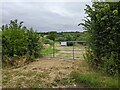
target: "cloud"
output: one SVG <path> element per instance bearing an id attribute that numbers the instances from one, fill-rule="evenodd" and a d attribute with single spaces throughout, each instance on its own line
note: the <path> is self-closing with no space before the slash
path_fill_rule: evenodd
<path id="1" fill-rule="evenodd" d="M 58 1 L 54 0 L 5 0 L 2 2 L 91 2 L 93 0 L 56 0 Z"/>
<path id="2" fill-rule="evenodd" d="M 11 0 L 11 2 L 7 1 L 3 2 L 2 9 L 3 20 L 2 24 L 8 24 L 10 20 L 19 19 L 17 20 L 24 21 L 24 25 L 25 25 L 30 28 L 31 27 L 38 31 L 50 31 L 54 30 L 59 31 L 75 31 L 75 30 L 79 31 L 83 31 L 81 26 L 78 27 L 77 25 L 81 22 L 85 15 L 84 12 L 85 4 L 87 4 L 91 5 L 91 2 L 58 2 L 36 2 L 32 0 L 27 1 L 29 2 L 24 2 L 23 0 L 19 1 L 20 0 Z"/>

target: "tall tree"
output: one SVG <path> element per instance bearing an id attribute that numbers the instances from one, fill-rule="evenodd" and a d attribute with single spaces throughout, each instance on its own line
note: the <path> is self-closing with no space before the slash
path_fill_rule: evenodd
<path id="1" fill-rule="evenodd" d="M 93 2 L 92 7 L 88 6 L 90 5 L 85 5 L 88 7 L 85 9 L 87 16 L 84 21 L 85 21 L 85 23 L 81 23 L 87 31 L 89 35 L 88 41 L 89 49 L 87 53 L 86 54 L 86 58 L 92 66 L 96 67 L 103 70 L 103 69 L 109 74 L 117 74 L 118 72 L 118 67 L 120 70 L 118 63 L 120 63 L 119 55 L 120 45 L 120 11 L 120 2 Z"/>

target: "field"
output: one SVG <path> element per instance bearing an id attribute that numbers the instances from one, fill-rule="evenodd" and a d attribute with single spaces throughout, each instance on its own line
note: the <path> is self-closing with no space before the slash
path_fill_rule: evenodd
<path id="1" fill-rule="evenodd" d="M 57 52 L 55 56 L 58 58 L 64 59 L 76 59 L 74 60 L 78 59 L 79 61 L 79 59 L 83 60 L 83 55 L 85 52 L 85 46 L 79 45 L 75 45 L 74 48 L 74 52 L 73 50 L 73 46 L 64 46 L 56 45 L 56 49 L 59 50 L 58 54 Z M 74 58 L 73 57 L 74 55 Z"/>
<path id="2" fill-rule="evenodd" d="M 75 60 L 68 58 L 69 59 L 65 59 L 70 55 L 66 52 L 70 52 L 68 51 L 67 51 L 63 54 L 62 55 L 63 49 L 66 50 L 72 49 L 72 47 L 63 47 L 59 46 L 55 49 L 59 50 L 56 52 L 56 56 L 55 58 L 47 57 L 37 58 L 36 61 L 33 62 L 26 65 L 22 67 L 16 68 L 5 68 L 2 70 L 3 74 L 3 79 L 2 84 L 3 82 L 3 88 L 42 88 L 68 88 L 68 87 L 72 88 L 95 87 L 118 87 L 118 82 L 117 78 L 110 77 L 95 71 L 91 69 L 84 59 L 83 56 L 84 51 L 83 50 L 84 47 L 82 46 L 78 56 L 76 56 L 80 58 L 74 59 Z M 75 48 L 77 48 L 76 46 Z"/>
<path id="3" fill-rule="evenodd" d="M 118 52 L 120 49 L 120 39 L 117 37 L 120 37 L 120 0 L 114 0 L 117 2 L 107 2 L 103 0 L 99 0 L 97 3 L 92 1 L 87 3 L 83 2 L 72 2 L 68 4 L 62 1 L 60 5 L 56 0 L 55 3 L 51 2 L 50 3 L 46 2 L 35 3 L 31 2 L 27 3 L 19 2 L 4 3 L 3 8 L 8 13 L 4 13 L 7 18 L 3 19 L 3 25 L 0 26 L 0 43 L 3 45 L 0 45 L 0 52 L 2 61 L 1 62 L 2 80 L 0 80 L 2 83 L 2 87 L 6 89 L 9 88 L 42 88 L 86 88 L 84 87 L 91 88 L 105 88 L 105 90 L 109 88 L 112 90 L 119 90 L 120 86 L 120 64 L 119 66 L 120 58 L 120 53 Z M 12 15 L 14 20 L 11 20 Z M 25 17 L 27 12 L 27 18 Z M 21 20 L 17 19 L 23 19 Z"/>

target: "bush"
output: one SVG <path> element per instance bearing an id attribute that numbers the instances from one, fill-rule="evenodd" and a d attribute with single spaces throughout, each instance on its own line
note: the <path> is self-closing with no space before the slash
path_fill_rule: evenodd
<path id="1" fill-rule="evenodd" d="M 42 42 L 45 44 L 51 44 L 49 45 L 53 46 L 53 41 L 49 39 L 45 38 L 43 38 Z"/>
<path id="2" fill-rule="evenodd" d="M 18 21 L 16 20 L 13 21 L 11 20 L 9 25 L 6 25 L 8 24 L 2 26 L 2 57 L 3 61 L 2 59 L 3 64 L 8 63 L 12 65 L 15 61 L 13 60 L 18 60 L 13 58 L 16 57 L 18 57 L 18 59 L 21 57 L 25 55 L 26 57 L 27 55 L 27 59 L 28 61 L 35 58 L 40 56 L 40 51 L 42 46 L 40 41 L 39 40 L 39 35 L 31 29 L 29 30 L 24 26 L 22 26 L 23 22 L 18 23 Z"/>
<path id="3" fill-rule="evenodd" d="M 98 68 L 107 72 L 107 74 L 113 75 L 118 74 L 118 70 L 120 70 L 120 66 L 119 65 L 120 61 L 119 57 L 120 45 L 120 12 L 119 13 L 120 7 L 120 2 L 93 2 L 93 4 L 91 8 L 88 4 L 87 7 L 85 10 L 87 15 L 88 15 L 85 20 L 85 21 L 84 25 L 82 22 L 82 24 L 87 32 L 88 32 L 89 37 L 88 35 L 87 40 L 89 49 L 87 53 L 86 54 L 86 59 L 88 59 L 89 63 L 96 68 Z"/>

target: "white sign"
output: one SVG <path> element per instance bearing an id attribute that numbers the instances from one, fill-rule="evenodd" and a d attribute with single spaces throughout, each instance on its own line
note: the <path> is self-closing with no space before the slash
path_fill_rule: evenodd
<path id="1" fill-rule="evenodd" d="M 67 46 L 67 42 L 61 42 L 61 46 Z"/>

